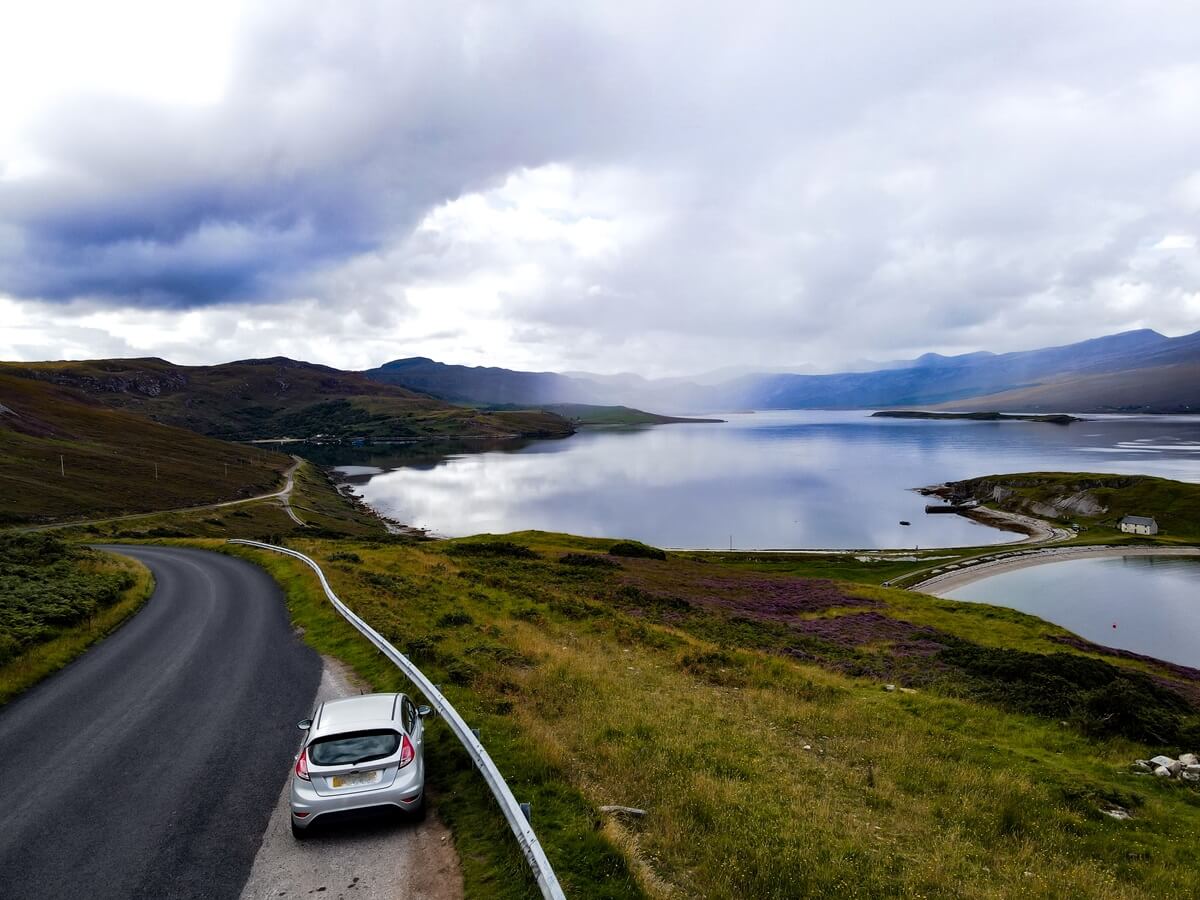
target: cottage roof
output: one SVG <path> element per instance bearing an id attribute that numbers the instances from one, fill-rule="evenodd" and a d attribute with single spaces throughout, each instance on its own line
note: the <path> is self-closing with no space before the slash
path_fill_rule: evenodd
<path id="1" fill-rule="evenodd" d="M 1122 518 L 1121 523 L 1124 524 L 1148 526 L 1156 524 L 1154 517 L 1148 517 L 1129 515 L 1127 515 Z"/>

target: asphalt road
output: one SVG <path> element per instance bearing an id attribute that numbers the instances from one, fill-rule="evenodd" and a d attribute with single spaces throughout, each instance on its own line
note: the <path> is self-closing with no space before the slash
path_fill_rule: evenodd
<path id="1" fill-rule="evenodd" d="M 293 635 L 279 589 L 264 571 L 244 561 L 212 553 L 181 548 L 117 546 L 105 548 L 137 558 L 153 571 L 158 586 L 145 607 L 116 633 L 0 711 L 0 898 L 237 898 L 244 886 L 299 741 L 295 722 L 309 714 L 322 671 L 321 658 Z"/>

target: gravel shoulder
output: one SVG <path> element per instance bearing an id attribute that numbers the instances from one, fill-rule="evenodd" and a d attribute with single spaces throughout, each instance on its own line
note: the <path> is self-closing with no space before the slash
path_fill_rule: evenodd
<path id="1" fill-rule="evenodd" d="M 302 843 L 294 840 L 289 829 L 288 786 L 286 782 L 276 803 L 249 877 L 241 894 L 242 900 L 275 900 L 279 898 L 316 896 L 362 900 L 397 900 L 401 898 L 427 898 L 431 900 L 459 900 L 463 895 L 463 877 L 449 832 L 431 808 L 423 822 L 412 823 L 390 818 L 368 819 L 358 824 L 317 831 Z M 316 702 L 354 695 L 365 689 L 341 663 L 326 656 Z"/>

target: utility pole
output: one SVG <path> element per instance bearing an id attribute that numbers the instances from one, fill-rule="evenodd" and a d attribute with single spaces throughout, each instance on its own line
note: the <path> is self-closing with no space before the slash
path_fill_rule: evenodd
<path id="1" fill-rule="evenodd" d="M 733 537 L 731 534 L 729 540 L 729 546 L 731 552 L 733 549 Z"/>
<path id="2" fill-rule="evenodd" d="M 64 456 L 60 453 L 60 473 L 62 477 L 65 477 L 65 465 Z"/>

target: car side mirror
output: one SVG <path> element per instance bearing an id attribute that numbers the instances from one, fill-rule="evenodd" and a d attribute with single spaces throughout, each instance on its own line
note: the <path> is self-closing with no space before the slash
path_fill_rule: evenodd
<path id="1" fill-rule="evenodd" d="M 311 719 L 303 719 L 297 723 L 299 729 L 308 731 L 307 730 L 311 729 L 313 723 Z"/>
<path id="2" fill-rule="evenodd" d="M 417 712 L 420 718 L 435 716 L 435 711 L 429 706 L 423 705 L 418 707 Z"/>

